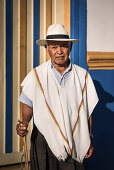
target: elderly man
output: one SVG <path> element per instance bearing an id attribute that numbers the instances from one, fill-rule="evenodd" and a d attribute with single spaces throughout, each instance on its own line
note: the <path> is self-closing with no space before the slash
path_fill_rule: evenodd
<path id="1" fill-rule="evenodd" d="M 23 120 L 23 124 L 17 123 L 17 133 L 21 136 L 27 135 L 27 129 L 29 122 L 33 115 L 34 119 L 34 126 L 31 138 L 31 147 L 30 156 L 31 170 L 84 170 L 83 159 L 91 157 L 94 149 L 91 143 L 92 125 L 92 118 L 91 114 L 98 101 L 98 99 L 94 85 L 90 76 L 88 72 L 82 68 L 72 63 L 69 58 L 69 55 L 72 48 L 72 44 L 80 40 L 75 39 L 70 39 L 68 33 L 63 25 L 59 24 L 53 24 L 48 28 L 47 35 L 46 39 L 37 40 L 37 44 L 45 47 L 50 57 L 49 61 L 46 62 L 39 66 L 35 68 L 29 73 L 21 84 L 22 92 L 19 99 L 23 104 L 22 116 Z"/>

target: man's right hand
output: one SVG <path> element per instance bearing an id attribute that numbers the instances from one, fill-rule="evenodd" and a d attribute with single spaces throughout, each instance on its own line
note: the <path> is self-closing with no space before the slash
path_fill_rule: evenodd
<path id="1" fill-rule="evenodd" d="M 17 134 L 21 136 L 22 137 L 26 136 L 28 133 L 28 129 L 27 131 L 28 125 L 28 123 L 26 122 L 22 122 L 18 121 L 20 122 L 16 125 Z"/>

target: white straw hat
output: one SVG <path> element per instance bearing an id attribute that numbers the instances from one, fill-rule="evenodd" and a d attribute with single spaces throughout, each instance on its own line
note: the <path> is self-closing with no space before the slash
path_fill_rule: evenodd
<path id="1" fill-rule="evenodd" d="M 47 35 L 46 39 L 40 39 L 36 41 L 37 44 L 41 46 L 45 46 L 46 44 L 47 39 L 49 41 L 72 41 L 70 42 L 74 43 L 80 40 L 78 39 L 70 39 L 67 31 L 64 26 L 65 25 L 59 24 L 54 24 L 49 26 L 47 31 Z"/>

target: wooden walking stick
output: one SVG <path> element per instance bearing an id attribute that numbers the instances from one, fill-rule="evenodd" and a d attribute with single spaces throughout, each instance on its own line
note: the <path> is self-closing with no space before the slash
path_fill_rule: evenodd
<path id="1" fill-rule="evenodd" d="M 26 136 L 24 136 L 23 139 L 25 151 L 25 156 L 27 168 L 27 170 L 29 170 L 28 157 L 27 149 Z"/>
<path id="2" fill-rule="evenodd" d="M 28 158 L 27 147 L 26 136 L 24 136 L 23 139 L 24 146 L 25 154 L 25 160 L 27 168 L 27 170 L 29 170 Z M 19 120 L 17 121 L 22 124 L 23 122 Z"/>

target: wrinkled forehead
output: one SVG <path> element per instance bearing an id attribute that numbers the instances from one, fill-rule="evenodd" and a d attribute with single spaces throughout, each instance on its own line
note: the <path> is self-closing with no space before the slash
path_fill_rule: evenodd
<path id="1" fill-rule="evenodd" d="M 47 46 L 52 45 L 61 45 L 59 46 L 63 45 L 68 46 L 72 44 L 72 42 L 68 41 L 53 41 L 47 40 L 46 43 Z"/>

